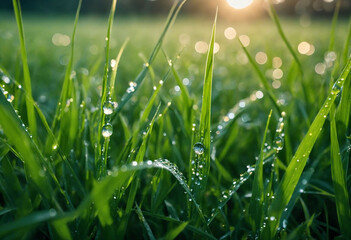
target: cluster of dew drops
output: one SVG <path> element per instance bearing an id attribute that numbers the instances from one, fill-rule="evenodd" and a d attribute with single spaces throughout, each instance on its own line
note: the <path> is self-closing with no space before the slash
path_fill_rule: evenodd
<path id="1" fill-rule="evenodd" d="M 111 99 L 107 100 L 103 106 L 103 111 L 105 115 L 107 118 L 107 120 L 105 124 L 102 129 L 102 134 L 104 138 L 109 138 L 113 133 L 113 129 L 112 125 L 109 121 L 109 117 L 113 114 L 114 110 L 118 107 L 118 103 L 116 102 L 111 101 Z"/>

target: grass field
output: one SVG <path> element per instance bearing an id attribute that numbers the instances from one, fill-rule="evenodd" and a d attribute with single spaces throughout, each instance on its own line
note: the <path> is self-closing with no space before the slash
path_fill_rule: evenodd
<path id="1" fill-rule="evenodd" d="M 167 22 L 166 16 L 116 16 L 112 27 L 113 6 L 109 17 L 80 16 L 75 26 L 74 16 L 36 16 L 16 14 L 4 13 L 0 15 L 0 191 L 0 239 L 257 239 L 351 239 L 350 185 L 350 118 L 351 104 L 350 61 L 351 25 L 348 19 L 338 19 L 332 25 L 332 19 L 315 19 L 301 25 L 298 18 L 277 18 L 273 9 L 269 18 L 243 22 L 215 19 L 215 8 L 211 17 L 177 16 L 178 4 L 171 12 Z M 25 37 L 18 35 L 22 20 Z M 277 32 L 281 25 L 283 33 Z"/>

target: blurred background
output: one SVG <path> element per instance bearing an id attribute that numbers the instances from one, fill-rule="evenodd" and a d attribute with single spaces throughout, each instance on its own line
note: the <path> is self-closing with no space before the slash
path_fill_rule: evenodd
<path id="1" fill-rule="evenodd" d="M 250 19 L 260 17 L 266 13 L 261 6 L 265 0 L 187 0 L 182 11 L 183 14 L 213 15 L 213 11 L 217 5 L 221 8 L 219 17 L 233 19 Z M 277 6 L 278 12 L 290 15 L 303 15 L 323 17 L 331 15 L 336 4 L 337 0 L 272 0 Z M 117 5 L 117 14 L 167 14 L 171 5 L 175 1 L 169 0 L 118 0 Z M 70 14 L 75 12 L 76 7 L 78 0 L 20 0 L 24 12 L 28 12 L 44 14 Z M 82 13 L 87 14 L 105 14 L 110 10 L 111 0 L 83 0 Z M 351 0 L 341 0 L 341 4 L 340 15 L 345 16 L 349 16 L 351 12 Z M 2 0 L 0 3 L 0 11 L 12 11 L 12 0 Z M 244 9 L 235 9 L 246 4 L 250 5 Z M 229 4 L 233 8 L 228 8 Z"/>

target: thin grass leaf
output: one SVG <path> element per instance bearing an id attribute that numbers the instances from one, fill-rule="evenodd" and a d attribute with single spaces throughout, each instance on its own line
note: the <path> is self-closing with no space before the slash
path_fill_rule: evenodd
<path id="1" fill-rule="evenodd" d="M 165 237 L 165 240 L 172 240 L 174 239 L 187 227 L 188 223 L 189 222 L 184 222 L 182 223 L 175 228 L 168 232 Z"/>
<path id="2" fill-rule="evenodd" d="M 152 240 L 157 239 L 154 236 L 153 232 L 152 231 L 143 214 L 141 210 L 137 204 L 135 204 L 136 208 L 136 211 L 138 215 L 139 219 L 142 223 L 145 229 L 150 240 Z"/>
<path id="3" fill-rule="evenodd" d="M 106 175 L 107 167 L 107 158 L 102 156 L 107 153 L 109 141 L 109 137 L 104 137 L 103 142 L 104 147 L 102 151 L 101 148 L 102 135 L 103 127 L 110 128 L 109 124 L 105 126 L 105 117 L 106 115 L 104 111 L 104 106 L 107 101 L 108 91 L 109 93 L 108 86 L 108 71 L 110 64 L 109 56 L 110 48 L 110 43 L 112 27 L 116 6 L 117 0 L 113 0 L 112 3 L 110 13 L 108 20 L 108 24 L 106 37 L 105 56 L 105 61 L 103 78 L 102 83 L 102 93 L 100 101 L 100 108 L 98 120 L 98 131 L 96 135 L 96 143 L 97 145 L 95 153 L 95 164 L 96 170 L 95 174 L 98 179 Z"/>
<path id="4" fill-rule="evenodd" d="M 293 49 L 281 26 L 278 15 L 277 14 L 272 4 L 271 0 L 268 1 L 269 7 L 269 14 L 271 18 L 275 24 L 277 28 L 279 34 L 281 38 L 287 47 L 289 51 L 293 57 L 297 65 L 299 73 L 300 73 L 300 82 L 306 102 L 310 102 L 307 100 L 309 100 L 307 91 L 307 87 L 305 83 L 304 82 L 304 74 L 303 70 L 302 65 L 296 53 Z"/>
<path id="5" fill-rule="evenodd" d="M 53 192 L 52 186 L 50 184 L 42 175 L 46 176 L 46 174 L 43 170 L 43 159 L 40 159 L 40 154 L 38 149 L 32 139 L 30 135 L 24 126 L 25 126 L 22 122 L 18 117 L 15 111 L 12 106 L 7 100 L 3 93 L 0 89 L 0 110 L 1 120 L 0 125 L 2 128 L 10 143 L 14 145 L 22 160 L 24 161 L 26 170 L 28 175 L 27 178 L 31 179 L 40 190 L 43 195 L 48 199 L 52 198 Z"/>
<path id="6" fill-rule="evenodd" d="M 186 229 L 195 233 L 200 236 L 204 239 L 210 239 L 215 240 L 216 238 L 212 235 L 206 232 L 205 232 L 199 228 L 193 226 L 189 224 L 186 227 Z M 164 221 L 169 222 L 181 224 L 185 222 L 180 221 L 180 220 L 153 213 L 144 211 L 144 215 L 147 215 Z"/>
<path id="7" fill-rule="evenodd" d="M 199 133 L 195 135 L 194 154 L 194 162 L 191 157 L 190 164 L 191 168 L 195 168 L 194 173 L 190 180 L 190 185 L 193 190 L 195 198 L 198 202 L 202 202 L 201 201 L 202 194 L 206 188 L 207 183 L 207 179 L 209 175 L 210 169 L 210 163 L 211 159 L 210 155 L 211 151 L 211 105 L 212 83 L 214 63 L 214 47 L 216 30 L 216 26 L 218 9 L 217 8 L 216 14 L 213 25 L 210 43 L 206 61 L 204 79 L 201 114 L 200 120 Z"/>
<path id="8" fill-rule="evenodd" d="M 268 117 L 265 130 L 262 141 L 260 152 L 260 156 L 258 161 L 256 161 L 256 166 L 254 174 L 254 178 L 252 188 L 252 196 L 250 202 L 249 208 L 249 212 L 250 216 L 253 221 L 253 230 L 254 232 L 258 231 L 259 228 L 263 219 L 263 205 L 262 207 L 264 200 L 264 190 L 263 181 L 264 183 L 263 174 L 263 169 L 264 151 L 266 140 L 269 125 L 272 114 L 272 110 L 271 110 L 268 116 Z"/>
<path id="9" fill-rule="evenodd" d="M 64 108 L 65 104 L 66 106 L 66 101 L 68 97 L 69 87 L 72 70 L 74 57 L 74 49 L 76 30 L 80 12 L 82 1 L 83 0 L 79 0 L 78 6 L 76 12 L 72 35 L 71 38 L 71 45 L 69 61 L 67 65 L 66 71 L 62 88 L 59 100 L 58 105 L 56 109 L 55 115 L 53 119 L 52 128 L 51 128 L 54 133 L 56 132 L 57 125 L 60 124 Z"/>
<path id="10" fill-rule="evenodd" d="M 284 32 L 279 20 L 279 18 L 271 2 L 271 0 L 268 1 L 269 5 L 269 12 L 270 16 L 275 24 L 277 28 L 279 34 L 282 39 L 290 52 L 294 59 L 297 64 L 299 72 L 300 72 L 301 76 L 303 76 L 303 72 L 302 65 L 296 53 L 293 49 Z"/>
<path id="11" fill-rule="evenodd" d="M 339 12 L 340 8 L 341 2 L 342 1 L 338 0 L 336 4 L 336 5 L 333 16 L 331 30 L 330 36 L 329 43 L 328 51 L 332 51 L 334 49 L 335 43 L 335 32 L 338 19 Z"/>
<path id="12" fill-rule="evenodd" d="M 281 216 L 293 193 L 298 181 L 307 162 L 310 153 L 317 139 L 332 105 L 333 105 L 335 99 L 340 92 L 341 89 L 344 84 L 345 80 L 349 75 L 351 68 L 351 58 L 349 58 L 348 62 L 343 71 L 335 83 L 332 89 L 329 93 L 325 101 L 310 127 L 305 137 L 304 137 L 290 163 L 278 187 L 271 205 L 268 210 L 268 216 L 271 216 L 274 221 L 269 222 L 269 228 L 265 228 L 271 233 L 267 236 L 274 236 L 276 232 Z"/>
<path id="13" fill-rule="evenodd" d="M 280 107 L 278 105 L 278 100 L 276 96 L 274 94 L 269 84 L 267 79 L 260 69 L 259 68 L 255 61 L 239 38 L 238 39 L 238 40 L 241 46 L 249 60 L 250 63 L 254 69 L 256 73 L 259 77 L 260 81 L 268 95 L 274 106 L 280 114 L 281 110 Z"/>
<path id="14" fill-rule="evenodd" d="M 109 93 L 108 95 L 110 99 L 110 101 L 114 101 L 116 100 L 115 91 L 115 81 L 119 64 L 121 57 L 129 41 L 129 38 L 127 38 L 122 45 L 115 60 L 111 62 L 112 71 L 110 81 Z"/>
<path id="15" fill-rule="evenodd" d="M 343 165 L 340 155 L 340 149 L 338 141 L 337 132 L 336 122 L 335 117 L 335 108 L 334 105 L 331 109 L 330 116 L 331 122 L 330 120 L 331 142 L 331 171 L 335 194 L 335 199 L 338 219 L 341 231 L 345 237 L 351 238 L 351 231 L 350 227 L 351 221 L 351 212 L 347 185 L 346 176 Z"/>
<path id="16" fill-rule="evenodd" d="M 349 55 L 349 51 L 351 43 L 351 18 L 350 16 L 349 21 L 348 34 L 344 44 L 344 48 L 342 57 L 343 63 L 344 64 L 346 63 Z"/>
<path id="17" fill-rule="evenodd" d="M 181 8 L 186 1 L 187 0 L 177 0 L 172 7 L 169 14 L 164 28 L 151 54 L 149 58 L 149 60 L 146 64 L 145 63 L 143 68 L 134 81 L 135 85 L 134 87 L 133 85 L 133 91 L 129 91 L 123 95 L 119 103 L 115 113 L 111 116 L 113 120 L 117 113 L 121 111 L 124 106 L 129 100 L 137 90 L 143 81 L 147 74 L 149 70 L 149 66 L 153 63 L 158 53 L 161 48 L 166 34 L 169 29 L 173 24 Z"/>
<path id="18" fill-rule="evenodd" d="M 21 53 L 23 72 L 24 83 L 24 87 L 30 98 L 32 98 L 32 91 L 30 73 L 28 65 L 27 54 L 25 44 L 24 30 L 23 26 L 21 9 L 19 0 L 14 0 L 12 1 L 16 19 L 18 29 L 19 33 L 19 37 L 21 49 Z M 30 131 L 34 139 L 37 140 L 37 127 L 36 118 L 34 110 L 34 108 L 29 101 L 26 101 L 27 114 Z"/>

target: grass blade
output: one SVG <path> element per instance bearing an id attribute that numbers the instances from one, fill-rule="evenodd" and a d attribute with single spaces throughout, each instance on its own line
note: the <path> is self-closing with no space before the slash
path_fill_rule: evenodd
<path id="1" fill-rule="evenodd" d="M 79 0 L 74 23 L 72 35 L 71 40 L 71 49 L 69 61 L 67 66 L 63 84 L 59 101 L 58 105 L 56 109 L 55 115 L 53 119 L 52 128 L 52 130 L 55 134 L 57 125 L 60 123 L 65 105 L 66 105 L 66 101 L 68 97 L 69 91 L 69 85 L 70 85 L 69 81 L 71 77 L 72 67 L 73 67 L 74 51 L 74 47 L 76 30 L 79 17 L 80 10 L 81 8 L 82 0 Z"/>
<path id="2" fill-rule="evenodd" d="M 193 161 L 191 160 L 191 167 L 195 169 L 196 174 L 191 178 L 190 185 L 194 192 L 194 196 L 199 203 L 203 192 L 206 188 L 207 183 L 207 179 L 210 171 L 210 163 L 211 159 L 210 155 L 211 147 L 211 132 L 210 134 L 211 126 L 211 105 L 212 83 L 214 63 L 214 47 L 216 30 L 216 26 L 218 9 L 217 10 L 212 31 L 206 63 L 205 70 L 204 79 L 204 83 L 202 99 L 202 104 L 200 121 L 199 132 L 195 137 L 195 142 L 194 146 L 195 158 L 194 164 L 192 164 Z"/>
<path id="3" fill-rule="evenodd" d="M 17 151 L 20 155 L 25 164 L 25 168 L 26 168 L 30 177 L 28 176 L 26 177 L 30 178 L 41 191 L 44 196 L 49 199 L 52 197 L 53 191 L 52 187 L 46 179 L 39 174 L 47 175 L 43 172 L 43 168 L 39 152 L 27 130 L 25 129 L 24 125 L 18 117 L 15 111 L 11 105 L 7 100 L 0 89 L 0 110 L 1 120 L 0 125 L 4 130 L 4 132 L 8 139 L 10 143 L 14 145 Z"/>
<path id="4" fill-rule="evenodd" d="M 268 210 L 268 216 L 272 216 L 273 221 L 270 222 L 269 226 L 270 236 L 274 236 L 277 230 L 278 224 L 283 211 L 290 199 L 299 180 L 308 158 L 311 151 L 323 126 L 330 109 L 333 104 L 335 99 L 339 93 L 346 79 L 349 75 L 351 68 L 351 58 L 349 58 L 348 62 L 343 71 L 335 83 L 328 95 L 327 98 L 321 108 L 310 127 L 306 135 L 301 142 L 286 171 L 278 187 L 271 205 Z"/>
<path id="5" fill-rule="evenodd" d="M 115 113 L 112 117 L 113 120 L 117 113 L 121 111 L 124 106 L 129 100 L 137 90 L 146 76 L 149 70 L 149 67 L 153 62 L 162 46 L 165 36 L 167 32 L 174 22 L 181 8 L 186 1 L 187 0 L 176 0 L 169 14 L 164 28 L 157 43 L 156 44 L 149 58 L 149 59 L 148 63 L 146 63 L 141 71 L 135 79 L 134 81 L 135 85 L 133 88 L 133 91 L 129 91 L 123 95 L 118 105 L 118 107 Z"/>
<path id="6" fill-rule="evenodd" d="M 279 105 L 278 107 L 278 102 L 277 98 L 274 94 L 270 86 L 269 86 L 267 78 L 264 75 L 260 70 L 258 66 L 243 44 L 239 38 L 238 39 L 238 40 L 244 51 L 249 60 L 250 64 L 252 65 L 260 80 L 262 85 L 264 86 L 265 90 L 268 94 L 268 95 L 278 112 L 281 112 Z"/>
<path id="7" fill-rule="evenodd" d="M 29 69 L 28 65 L 27 54 L 25 44 L 24 30 L 23 26 L 21 9 L 19 0 L 13 0 L 13 5 L 16 18 L 17 25 L 19 33 L 19 37 L 21 49 L 22 65 L 23 69 L 24 87 L 30 98 L 32 98 L 32 94 L 31 81 Z M 26 101 L 27 114 L 30 131 L 35 140 L 37 140 L 37 126 L 35 114 L 33 105 L 28 101 Z"/>
<path id="8" fill-rule="evenodd" d="M 106 39 L 105 54 L 105 62 L 103 79 L 102 86 L 102 93 L 100 101 L 100 109 L 99 116 L 97 120 L 99 124 L 98 125 L 98 131 L 96 135 L 96 143 L 97 145 L 95 153 L 95 158 L 96 176 L 98 179 L 106 175 L 107 168 L 106 167 L 107 163 L 107 159 L 101 155 L 107 154 L 108 147 L 109 143 L 109 137 L 104 139 L 104 145 L 103 150 L 101 149 L 102 133 L 103 128 L 105 124 L 105 118 L 106 114 L 104 112 L 104 106 L 107 101 L 108 91 L 109 93 L 108 86 L 108 71 L 110 64 L 109 56 L 110 48 L 110 43 L 112 27 L 116 6 L 117 0 L 113 0 L 111 7 L 110 14 L 108 19 L 108 23 Z"/>
<path id="9" fill-rule="evenodd" d="M 135 204 L 136 208 L 136 211 L 140 220 L 143 224 L 146 230 L 148 236 L 150 240 L 155 240 L 156 238 L 154 236 L 152 231 L 143 214 L 141 210 L 137 204 Z"/>
<path id="10" fill-rule="evenodd" d="M 331 171 L 335 194 L 335 199 L 338 218 L 339 224 L 342 232 L 345 237 L 351 238 L 351 231 L 350 227 L 351 221 L 351 212 L 347 184 L 346 177 L 342 161 L 341 162 L 339 142 L 338 144 L 337 130 L 335 116 L 335 108 L 334 105 L 331 109 L 330 116 L 331 122 L 330 120 L 331 142 Z"/>
<path id="11" fill-rule="evenodd" d="M 272 109 L 268 116 L 268 117 L 264 134 L 262 141 L 259 160 L 256 161 L 256 165 L 255 172 L 252 189 L 252 196 L 250 202 L 249 209 L 249 213 L 253 222 L 253 229 L 255 233 L 258 230 L 261 225 L 261 224 L 263 217 L 263 205 L 262 207 L 264 200 L 264 190 L 263 181 L 264 183 L 263 174 L 263 167 L 264 151 L 268 129 L 272 113 Z"/>
<path id="12" fill-rule="evenodd" d="M 332 23 L 331 31 L 330 35 L 330 39 L 329 44 L 328 51 L 332 51 L 334 49 L 335 43 L 335 32 L 338 18 L 341 2 L 342 1 L 338 0 L 336 4 L 336 5 L 333 16 Z"/>

